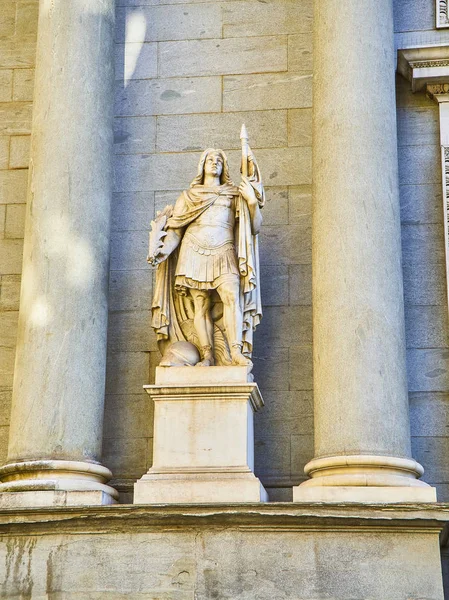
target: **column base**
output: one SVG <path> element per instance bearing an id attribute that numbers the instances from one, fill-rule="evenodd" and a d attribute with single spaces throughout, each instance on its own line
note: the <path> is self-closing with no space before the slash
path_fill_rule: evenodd
<path id="1" fill-rule="evenodd" d="M 423 468 L 415 460 L 394 457 L 367 455 L 354 455 L 350 456 L 338 456 L 314 459 L 305 466 L 305 473 L 312 478 L 293 488 L 293 502 L 356 502 L 379 503 L 428 502 L 436 502 L 436 489 L 417 479 L 423 474 Z"/>
<path id="2" fill-rule="evenodd" d="M 197 503 L 241 503 L 268 502 L 268 496 L 259 479 L 249 471 L 245 473 L 212 471 L 200 473 L 157 473 L 151 470 L 134 484 L 134 504 L 169 504 L 184 503 L 188 504 Z"/>
<path id="3" fill-rule="evenodd" d="M 118 492 L 106 483 L 112 477 L 112 473 L 105 467 L 99 464 L 76 461 L 54 460 L 43 460 L 41 461 L 29 461 L 17 463 L 10 463 L 0 468 L 0 507 L 20 507 L 70 505 L 93 505 L 112 504 L 118 502 Z"/>

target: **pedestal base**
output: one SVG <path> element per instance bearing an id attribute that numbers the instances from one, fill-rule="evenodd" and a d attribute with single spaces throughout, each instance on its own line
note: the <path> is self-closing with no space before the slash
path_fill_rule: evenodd
<path id="1" fill-rule="evenodd" d="M 257 385 L 253 381 L 247 367 L 157 367 L 156 372 L 156 385 L 144 386 L 154 401 L 154 422 L 153 467 L 134 485 L 134 504 L 197 503 L 229 503 L 264 502 L 268 500 L 266 491 L 253 473 L 254 455 L 253 413 L 264 405 Z"/>
<path id="2" fill-rule="evenodd" d="M 179 472 L 175 474 L 154 473 L 151 471 L 140 479 L 134 486 L 134 504 L 207 503 L 245 503 L 268 502 L 268 494 L 257 477 L 252 472 L 242 473 L 216 472 L 183 474 Z"/>
<path id="3" fill-rule="evenodd" d="M 117 500 L 110 495 L 102 491 L 87 491 L 43 490 L 41 491 L 9 492 L 0 493 L 0 509 L 14 509 L 44 507 L 61 506 L 96 506 L 117 504 Z"/>

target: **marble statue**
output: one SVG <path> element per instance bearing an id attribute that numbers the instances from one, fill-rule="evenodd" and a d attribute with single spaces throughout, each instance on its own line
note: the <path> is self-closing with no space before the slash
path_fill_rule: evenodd
<path id="1" fill-rule="evenodd" d="M 264 190 L 256 161 L 248 145 L 246 130 L 243 125 L 241 134 L 242 146 L 242 176 L 240 186 L 236 187 L 230 177 L 227 157 L 223 151 L 209 148 L 203 152 L 199 162 L 197 175 L 177 200 L 174 207 L 168 206 L 158 214 L 152 224 L 148 262 L 157 268 L 152 310 L 152 325 L 156 332 L 162 356 L 161 366 L 194 365 L 198 366 L 229 365 L 252 366 L 253 332 L 262 317 L 259 278 L 258 235 L 262 222 L 261 210 L 265 201 Z"/>

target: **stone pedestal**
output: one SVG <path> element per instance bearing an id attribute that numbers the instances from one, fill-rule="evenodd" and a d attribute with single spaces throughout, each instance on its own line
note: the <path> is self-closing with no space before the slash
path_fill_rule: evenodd
<path id="1" fill-rule="evenodd" d="M 253 414 L 264 405 L 258 386 L 254 383 L 246 367 L 157 367 L 156 372 L 156 385 L 144 386 L 154 402 L 154 427 L 153 466 L 134 486 L 134 504 L 176 503 L 197 503 L 262 502 L 267 501 L 266 491 L 253 473 L 254 455 Z"/>

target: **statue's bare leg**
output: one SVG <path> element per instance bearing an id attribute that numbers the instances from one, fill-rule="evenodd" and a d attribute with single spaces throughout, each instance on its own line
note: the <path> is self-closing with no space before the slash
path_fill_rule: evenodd
<path id="1" fill-rule="evenodd" d="M 212 366 L 215 364 L 213 352 L 213 324 L 210 311 L 210 297 L 208 291 L 190 289 L 194 304 L 194 325 L 201 347 L 202 361 L 195 366 Z"/>
<path id="2" fill-rule="evenodd" d="M 227 339 L 231 353 L 232 364 L 244 366 L 252 366 L 251 360 L 242 354 L 242 339 L 243 319 L 242 310 L 240 304 L 240 289 L 238 277 L 236 276 L 235 280 L 230 279 L 222 283 L 217 289 L 217 291 L 223 304 L 223 316 Z"/>

